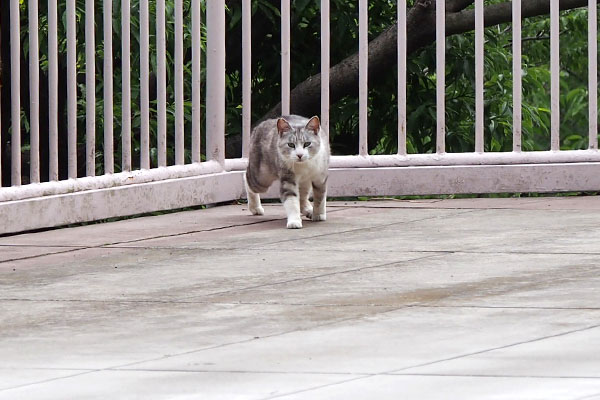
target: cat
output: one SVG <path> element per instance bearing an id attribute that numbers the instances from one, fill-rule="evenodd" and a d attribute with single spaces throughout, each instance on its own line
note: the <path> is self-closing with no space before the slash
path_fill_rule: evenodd
<path id="1" fill-rule="evenodd" d="M 326 221 L 326 201 L 328 170 L 330 151 L 326 132 L 322 129 L 319 118 L 315 116 L 310 119 L 294 115 L 264 121 L 254 128 L 251 135 L 248 167 L 245 174 L 245 182 L 249 211 L 254 215 L 264 215 L 264 209 L 261 205 L 260 194 L 265 192 L 275 180 L 280 180 L 280 198 L 287 215 L 287 228 L 294 229 L 302 228 L 301 213 L 313 221 Z M 312 191 L 314 207 L 309 200 Z"/>

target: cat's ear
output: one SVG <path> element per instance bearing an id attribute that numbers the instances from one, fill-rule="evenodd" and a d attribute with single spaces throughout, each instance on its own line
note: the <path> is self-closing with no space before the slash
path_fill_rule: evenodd
<path id="1" fill-rule="evenodd" d="M 277 129 L 279 134 L 281 135 L 286 132 L 291 131 L 292 129 L 289 123 L 283 118 L 279 118 L 277 121 Z"/>
<path id="2" fill-rule="evenodd" d="M 313 116 L 309 121 L 306 126 L 305 129 L 312 131 L 315 135 L 319 135 L 320 125 L 320 121 L 318 116 Z"/>

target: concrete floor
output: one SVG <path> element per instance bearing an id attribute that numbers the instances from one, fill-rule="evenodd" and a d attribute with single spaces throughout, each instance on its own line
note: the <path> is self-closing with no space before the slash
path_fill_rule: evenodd
<path id="1" fill-rule="evenodd" d="M 600 197 L 554 198 L 344 202 L 331 203 L 326 223 L 306 222 L 303 230 L 285 230 L 281 205 L 268 205 L 264 217 L 248 216 L 244 204 L 0 238 L 0 399 L 420 399 L 600 399 Z"/>

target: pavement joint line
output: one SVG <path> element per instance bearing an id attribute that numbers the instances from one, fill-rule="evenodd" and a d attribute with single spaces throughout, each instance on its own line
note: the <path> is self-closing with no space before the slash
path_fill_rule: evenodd
<path id="1" fill-rule="evenodd" d="M 280 217 L 278 218 L 271 218 L 263 220 L 240 224 L 235 224 L 207 229 L 194 230 L 185 232 L 182 232 L 174 234 L 160 235 L 153 237 L 136 239 L 124 241 L 109 243 L 104 244 L 98 247 L 117 245 L 117 244 L 121 244 L 134 243 L 144 241 L 160 239 L 190 235 L 199 233 L 210 232 L 234 228 L 250 226 L 255 225 L 277 221 L 285 219 L 285 217 Z M 341 211 L 344 209 L 340 209 L 334 211 Z"/>
<path id="2" fill-rule="evenodd" d="M 600 252 L 582 252 L 550 251 L 529 251 L 525 250 L 507 251 L 494 251 L 472 250 L 457 250 L 452 253 L 461 254 L 499 254 L 522 255 L 600 255 Z M 416 250 L 412 252 L 429 252 L 429 250 Z"/>
<path id="3" fill-rule="evenodd" d="M 119 245 L 166 238 L 182 236 L 205 232 L 209 232 L 239 227 L 248 226 L 280 220 L 285 218 L 274 218 L 265 220 L 236 225 L 231 225 L 220 227 L 183 232 L 174 234 L 162 235 L 131 240 L 114 242 L 91 246 L 64 246 L 54 245 L 50 246 L 42 245 L 29 245 L 32 247 L 73 247 L 72 249 L 61 252 L 42 254 L 31 256 L 5 260 L 1 260 L 0 264 L 22 260 L 38 258 L 44 257 L 49 255 L 60 254 L 98 248 L 127 248 L 129 247 Z M 434 216 L 408 221 L 396 222 L 392 223 L 358 228 L 345 231 L 322 234 L 299 238 L 287 239 L 263 244 L 256 250 L 261 250 L 263 246 L 297 240 L 303 240 L 326 236 L 349 233 L 364 230 L 370 230 L 388 226 L 418 222 L 439 218 L 439 216 Z M 476 209 L 468 209 L 470 210 L 454 213 L 449 216 L 461 215 L 480 210 Z M 351 209 L 351 207 L 343 208 L 341 207 L 333 212 Z M 233 248 L 243 250 L 249 248 L 245 247 Z M 229 250 L 231 249 L 217 248 L 220 250 Z M 8 247 L 14 245 L 2 245 Z M 132 247 L 136 249 L 141 247 Z"/>
<path id="4" fill-rule="evenodd" d="M 590 395 L 587 395 L 583 397 L 579 397 L 572 400 L 585 400 L 589 399 L 594 400 L 600 399 L 600 392 Z"/>
<path id="5" fill-rule="evenodd" d="M 244 302 L 246 301 L 234 302 L 204 301 L 200 300 L 196 301 L 184 300 L 157 300 L 135 299 L 126 299 L 122 300 L 116 299 L 107 300 L 97 299 L 34 299 L 12 298 L 0 298 L 0 302 L 37 302 L 41 303 L 45 302 L 68 303 L 86 303 L 97 304 L 101 303 L 112 304 L 135 303 L 142 304 L 193 304 L 216 305 L 232 306 L 251 305 L 280 306 L 316 307 L 321 308 L 331 307 L 378 308 L 392 308 L 397 309 L 400 307 L 413 307 L 413 303 L 405 304 L 357 304 L 313 303 L 294 303 L 272 302 Z"/>
<path id="6" fill-rule="evenodd" d="M 426 253 L 449 254 L 478 254 L 501 255 L 579 255 L 600 256 L 600 252 L 586 252 L 538 251 L 503 251 L 463 250 L 413 250 L 407 251 L 385 250 L 366 251 L 368 252 L 387 253 L 395 254 L 400 253 Z M 265 248 L 261 247 L 188 247 L 179 246 L 177 247 L 159 246 L 129 246 L 103 245 L 102 248 L 113 249 L 134 249 L 157 250 L 183 250 L 212 251 L 234 251 L 238 250 L 251 251 L 289 252 L 293 252 L 298 250 Z M 342 249 L 311 249 L 310 252 L 325 252 L 329 253 L 334 252 L 346 253 L 350 250 Z M 296 240 L 311 239 L 316 236 L 300 238 Z M 365 252 L 357 250 L 354 252 Z M 53 255 L 58 253 L 49 253 Z"/>
<path id="7" fill-rule="evenodd" d="M 360 271 L 388 267 L 394 265 L 402 265 L 406 263 L 435 257 L 439 254 L 429 255 L 406 260 L 393 261 L 388 263 L 360 267 L 344 270 L 303 277 L 300 277 L 282 281 L 273 282 L 236 289 L 212 293 L 200 296 L 191 296 L 186 298 L 206 297 L 237 293 L 243 291 L 252 290 L 265 287 L 282 285 L 290 283 L 304 281 L 326 277 L 357 272 Z"/>
<path id="8" fill-rule="evenodd" d="M 493 351 L 516 347 L 521 345 L 533 343 L 577 333 L 599 328 L 600 324 L 596 324 L 585 327 L 562 332 L 556 334 L 539 337 L 528 340 L 525 340 L 509 344 L 495 347 L 478 351 L 455 356 L 420 364 L 396 370 L 388 371 L 387 374 L 392 374 L 413 369 L 460 359 L 482 354 L 488 353 Z"/>
<path id="9" fill-rule="evenodd" d="M 405 221 L 398 221 L 391 223 L 382 224 L 369 226 L 350 229 L 349 230 L 332 232 L 310 236 L 299 238 L 293 238 L 280 240 L 272 242 L 265 243 L 261 245 L 261 247 L 276 244 L 299 240 L 305 240 L 328 236 L 350 233 L 360 231 L 367 231 L 375 229 L 378 229 L 390 226 L 397 225 L 411 224 L 416 222 L 420 222 L 433 219 L 438 219 L 442 217 L 436 215 L 436 216 L 425 217 L 413 220 Z M 477 210 L 469 210 L 443 216 L 444 217 L 451 217 L 470 213 Z"/>
<path id="10" fill-rule="evenodd" d="M 0 244 L 0 247 L 4 247 L 33 248 L 80 248 L 84 246 L 78 245 L 46 245 L 24 244 Z"/>
<path id="11" fill-rule="evenodd" d="M 436 305 L 424 303 L 417 303 L 397 304 L 363 303 L 358 304 L 346 303 L 319 303 L 279 302 L 268 301 L 260 302 L 245 301 L 227 302 L 204 300 L 176 300 L 122 299 L 42 299 L 20 298 L 0 298 L 0 302 L 37 302 L 41 303 L 45 302 L 84 303 L 93 303 L 120 304 L 126 303 L 133 304 L 168 304 L 183 305 L 190 304 L 213 305 L 234 306 L 253 305 L 276 306 L 305 307 L 325 308 L 332 307 L 363 308 L 391 308 L 395 309 L 406 308 L 439 308 L 462 309 L 482 309 L 516 310 L 565 311 L 600 311 L 600 307 L 563 307 L 541 306 L 488 306 L 466 305 Z"/>
<path id="12" fill-rule="evenodd" d="M 600 307 L 563 307 L 541 306 L 502 306 L 474 305 L 465 304 L 463 305 L 439 305 L 422 303 L 411 306 L 417 308 L 464 308 L 487 309 L 510 309 L 537 310 L 563 310 L 567 311 L 571 310 L 592 311 L 600 311 Z"/>
<path id="13" fill-rule="evenodd" d="M 166 359 L 212 350 L 225 347 L 247 343 L 257 340 L 273 338 L 289 334 L 317 329 L 324 327 L 361 319 L 365 318 L 368 315 L 359 315 L 314 325 L 309 327 L 303 327 L 281 332 L 271 334 L 258 337 L 254 337 L 242 340 L 227 343 L 223 343 L 216 345 L 174 354 L 165 355 L 153 358 L 105 368 L 93 370 L 85 373 L 94 373 L 110 370 L 121 371 L 136 370 L 127 368 L 133 366 Z M 404 307 L 400 307 L 384 311 L 381 314 L 387 313 L 403 309 Z"/>
<path id="14" fill-rule="evenodd" d="M 63 246 L 55 245 L 51 246 L 41 245 L 36 246 L 31 244 L 31 247 L 37 247 L 41 248 L 48 247 L 72 247 L 71 249 L 59 252 L 42 254 L 17 258 L 5 260 L 0 260 L 0 264 L 17 261 L 44 257 L 49 255 L 62 254 L 84 250 L 103 248 L 120 244 L 132 243 L 157 239 L 172 237 L 183 236 L 196 233 L 209 232 L 237 227 L 248 226 L 275 221 L 279 219 L 269 219 L 267 220 L 259 221 L 243 224 L 226 226 L 200 230 L 167 235 L 159 235 L 155 237 L 151 237 L 119 242 L 106 243 L 92 246 Z M 13 245 L 3 245 L 8 247 Z"/>
<path id="15" fill-rule="evenodd" d="M 59 377 L 50 378 L 34 382 L 30 382 L 18 385 L 9 387 L 0 388 L 0 392 L 4 392 L 8 391 L 22 388 L 30 386 L 39 385 L 55 381 L 64 379 L 68 379 L 96 372 L 96 370 L 83 370 L 82 372 L 74 374 L 67 375 Z"/>
<path id="16" fill-rule="evenodd" d="M 123 369 L 115 368 L 110 368 L 105 371 L 122 372 L 164 372 L 187 373 L 209 373 L 253 374 L 296 375 L 325 375 L 358 376 L 356 375 L 364 376 L 370 376 L 374 373 L 356 372 L 328 371 L 279 371 L 257 370 L 221 370 L 199 369 L 178 369 L 162 368 L 164 369 L 132 368 Z"/>
<path id="17" fill-rule="evenodd" d="M 50 253 L 37 255 L 5 260 L 0 260 L 0 264 L 10 262 L 43 257 L 49 255 L 59 254 L 83 250 L 98 248 L 113 248 L 110 246 L 115 246 L 115 248 L 128 248 L 126 247 L 116 247 L 120 244 L 134 243 L 144 241 L 173 237 L 184 236 L 198 233 L 215 231 L 233 228 L 249 226 L 276 221 L 283 219 L 283 218 L 272 218 L 264 220 L 240 224 L 235 224 L 207 229 L 194 230 L 172 234 L 149 237 L 130 240 L 120 241 L 91 246 L 81 245 L 22 245 L 17 244 L 13 245 L 9 244 L 0 244 L 0 247 L 21 247 L 44 248 L 51 248 L 55 247 L 60 248 L 70 248 L 70 250 L 65 250 L 64 252 Z M 346 208 L 341 208 L 332 212 L 342 211 Z M 61 229 L 70 229 L 68 228 L 58 228 Z"/>
<path id="18" fill-rule="evenodd" d="M 371 315 L 359 315 L 314 325 L 309 327 L 304 327 L 257 337 L 250 338 L 233 342 L 223 343 L 216 345 L 174 354 L 164 355 L 159 357 L 103 368 L 85 370 L 79 373 L 61 377 L 57 377 L 34 382 L 27 383 L 12 387 L 4 388 L 0 388 L 0 392 L 31 386 L 37 385 L 59 380 L 72 378 L 84 375 L 107 371 L 129 371 L 127 367 L 162 360 L 211 350 L 239 344 L 248 343 L 256 340 L 265 339 L 281 336 L 293 333 L 307 331 L 337 324 L 344 323 L 349 321 L 362 319 Z M 383 314 L 400 310 L 407 307 L 403 306 L 380 312 Z"/>
<path id="19" fill-rule="evenodd" d="M 75 247 L 68 250 L 61 251 L 48 253 L 29 256 L 15 258 L 3 260 L 0 260 L 0 267 L 4 264 L 11 262 L 27 260 L 39 258 L 47 256 L 57 255 L 71 253 L 88 249 L 95 248 L 93 247 Z"/>
<path id="20" fill-rule="evenodd" d="M 573 379 L 600 380 L 600 376 L 563 376 L 541 375 L 522 375 L 500 374 L 448 374 L 438 373 L 440 374 L 432 373 L 385 373 L 379 375 L 386 376 L 406 376 L 429 377 L 462 377 L 485 378 L 511 378 L 534 379 Z"/>
<path id="21" fill-rule="evenodd" d="M 274 396 L 264 397 L 258 400 L 269 400 L 288 396 L 317 390 L 333 386 L 335 386 L 359 380 L 366 379 L 378 376 L 378 374 L 374 374 L 372 375 L 364 376 L 360 376 L 345 380 L 336 382 L 332 382 L 324 384 L 290 392 L 279 394 Z"/>
<path id="22" fill-rule="evenodd" d="M 313 391 L 325 388 L 339 385 L 359 380 L 367 379 L 379 376 L 400 375 L 401 372 L 409 369 L 421 367 L 471 356 L 520 345 L 566 335 L 600 327 L 600 324 L 599 324 L 578 329 L 547 336 L 527 341 L 523 341 L 480 351 L 466 354 L 445 359 L 403 368 L 386 372 L 382 372 L 367 376 L 360 376 L 337 382 L 332 382 L 325 384 L 273 396 L 263 398 L 259 400 L 269 400 L 306 392 Z"/>

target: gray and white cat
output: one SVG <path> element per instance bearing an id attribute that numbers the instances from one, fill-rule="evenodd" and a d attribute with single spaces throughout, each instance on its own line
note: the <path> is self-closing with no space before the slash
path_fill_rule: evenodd
<path id="1" fill-rule="evenodd" d="M 321 128 L 318 116 L 308 119 L 300 116 L 292 115 L 276 119 L 267 120 L 259 124 L 251 133 L 249 159 L 245 180 L 249 210 L 254 215 L 264 215 L 264 210 L 261 204 L 259 192 L 264 194 L 275 180 L 280 180 L 280 197 L 287 214 L 287 228 L 302 228 L 301 213 L 314 221 L 326 221 L 326 200 L 328 169 L 330 153 L 326 134 Z M 314 209 L 308 198 L 313 193 Z"/>

